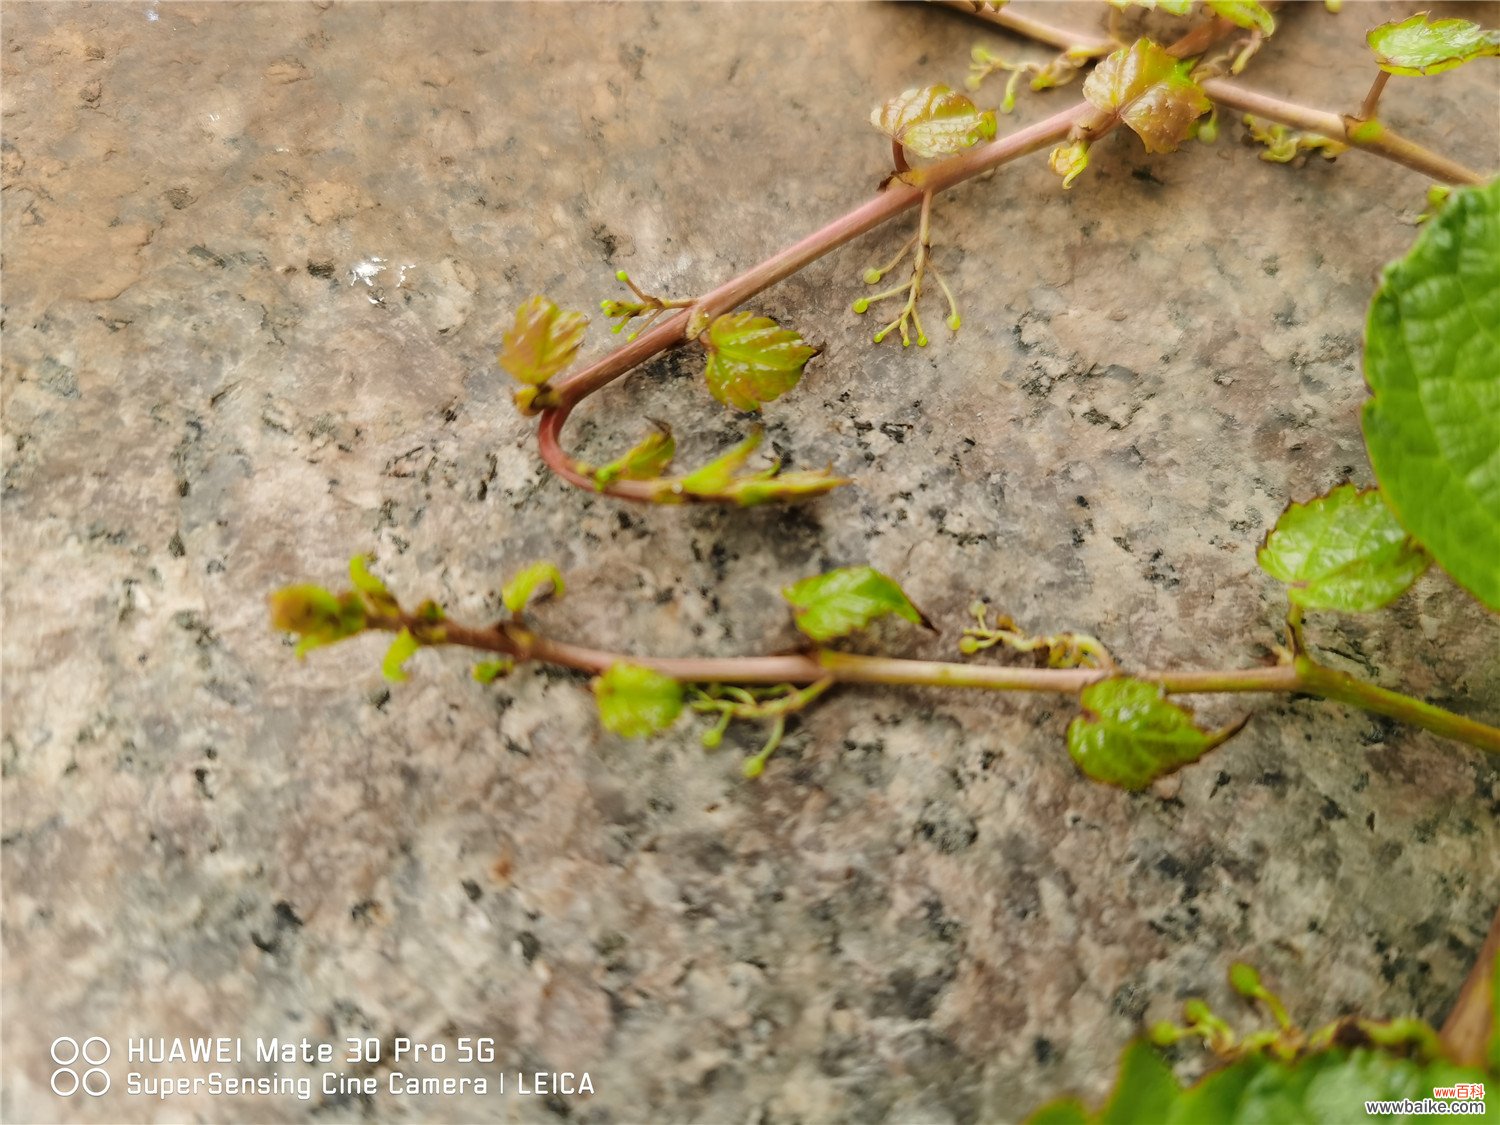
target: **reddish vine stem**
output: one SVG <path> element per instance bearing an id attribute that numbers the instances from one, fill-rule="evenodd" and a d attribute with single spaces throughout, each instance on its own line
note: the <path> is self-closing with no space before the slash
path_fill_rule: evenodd
<path id="1" fill-rule="evenodd" d="M 1479 1066 L 1484 1065 L 1486 1046 L 1494 1025 L 1494 979 L 1500 952 L 1500 911 L 1496 912 L 1487 937 L 1450 1013 L 1441 1030 L 1440 1037 L 1454 1061 L 1462 1065 Z"/>
<path id="2" fill-rule="evenodd" d="M 1117 44 L 1110 38 L 1083 31 L 1061 28 L 1017 12 L 1007 7 L 998 7 L 975 0 L 937 0 L 942 6 L 947 7 L 1061 50 L 1079 48 L 1102 53 L 1113 49 Z"/>
<path id="3" fill-rule="evenodd" d="M 572 410 L 583 399 L 662 352 L 683 343 L 697 333 L 693 331 L 848 242 L 919 205 L 924 198 L 1064 139 L 1077 126 L 1086 126 L 1100 115 L 1086 100 L 1033 125 L 932 166 L 893 177 L 877 196 L 705 295 L 687 309 L 665 317 L 647 331 L 573 375 L 541 389 L 529 412 L 541 414 L 538 432 L 539 454 L 550 470 L 574 486 L 631 501 L 650 502 L 661 496 L 651 482 L 623 480 L 600 487 L 563 448 L 560 436 Z M 1284 101 L 1217 78 L 1202 81 L 1203 91 L 1220 104 L 1344 141 L 1447 183 L 1481 184 L 1480 174 L 1426 149 L 1373 122 L 1361 122 Z M 1183 55 L 1185 43 L 1198 52 L 1208 45 L 1204 26 L 1221 35 L 1234 27 L 1221 19 L 1194 30 L 1168 50 Z M 1115 127 L 1109 121 L 1091 140 Z"/>
<path id="4" fill-rule="evenodd" d="M 628 655 L 547 638 L 509 620 L 481 630 L 445 621 L 439 627 L 414 615 L 371 617 L 369 627 L 387 631 L 408 629 L 428 643 L 456 645 L 599 675 L 621 662 L 647 667 L 685 683 L 759 685 L 803 685 L 831 681 L 837 684 L 874 684 L 1073 694 L 1120 673 L 1112 669 L 1088 668 L 1063 669 L 1015 667 L 870 656 L 820 649 L 798 654 L 738 657 L 659 657 Z M 1159 684 L 1169 694 L 1297 692 L 1359 707 L 1500 754 L 1500 730 L 1406 695 L 1371 685 L 1299 654 L 1295 659 L 1268 666 L 1218 671 L 1150 670 L 1130 673 L 1134 678 Z"/>
<path id="5" fill-rule="evenodd" d="M 925 192 L 939 193 L 980 174 L 1063 139 L 1076 121 L 1094 109 L 1083 101 L 1040 122 L 942 162 L 910 173 L 908 179 L 893 179 L 877 196 L 703 296 L 694 306 L 661 323 L 577 373 L 553 383 L 536 397 L 536 408 L 547 410 L 570 406 L 669 347 L 683 341 L 689 321 L 719 316 L 862 234 L 919 205 Z"/>

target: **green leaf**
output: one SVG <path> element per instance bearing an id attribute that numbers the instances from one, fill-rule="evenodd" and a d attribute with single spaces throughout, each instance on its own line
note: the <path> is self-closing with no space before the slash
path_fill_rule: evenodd
<path id="1" fill-rule="evenodd" d="M 874 126 L 915 155 L 926 158 L 956 154 L 974 145 L 980 140 L 994 138 L 997 129 L 994 111 L 979 111 L 969 98 L 944 85 L 910 89 L 873 110 L 870 121 Z"/>
<path id="2" fill-rule="evenodd" d="M 1069 753 L 1080 769 L 1092 779 L 1132 790 L 1144 789 L 1157 779 L 1193 762 L 1237 732 L 1242 723 L 1209 733 L 1197 727 L 1190 711 L 1168 700 L 1160 685 L 1125 677 L 1118 677 L 1095 683 L 1084 689 L 1079 698 L 1085 714 L 1073 719 L 1067 733 Z"/>
<path id="3" fill-rule="evenodd" d="M 848 483 L 849 479 L 833 475 L 831 471 L 802 470 L 785 473 L 774 471 L 734 480 L 720 494 L 743 507 L 750 507 L 772 502 L 792 502 L 823 494 Z"/>
<path id="4" fill-rule="evenodd" d="M 1242 28 L 1259 31 L 1263 36 L 1268 37 L 1274 33 L 1276 26 L 1273 16 L 1263 5 L 1255 0 L 1206 0 L 1206 6 L 1218 16 L 1227 20 Z"/>
<path id="5" fill-rule="evenodd" d="M 1121 1056 L 1119 1072 L 1113 1093 L 1099 1115 L 1099 1120 L 1110 1125 L 1152 1125 L 1165 1121 L 1172 1104 L 1181 1091 L 1171 1069 L 1156 1050 L 1145 1039 L 1137 1039 L 1128 1044 Z"/>
<path id="6" fill-rule="evenodd" d="M 1491 1027 L 1487 1048 L 1487 1063 L 1489 1070 L 1500 1076 L 1500 949 L 1497 950 L 1491 966 L 1490 993 L 1490 1005 Z"/>
<path id="7" fill-rule="evenodd" d="M 389 682 L 403 682 L 408 678 L 403 668 L 405 661 L 415 654 L 421 646 L 421 642 L 407 629 L 403 628 L 398 634 L 388 650 L 382 664 L 382 673 Z"/>
<path id="8" fill-rule="evenodd" d="M 1042 1106 L 1025 1119 L 1025 1125 L 1088 1125 L 1094 1118 L 1077 1098 L 1061 1098 Z"/>
<path id="9" fill-rule="evenodd" d="M 535 599 L 540 588 L 550 584 L 551 590 L 544 592 L 541 596 L 561 597 L 565 590 L 563 578 L 557 567 L 549 562 L 537 562 L 526 567 L 505 584 L 502 590 L 502 600 L 505 607 L 513 613 L 519 612 Z"/>
<path id="10" fill-rule="evenodd" d="M 679 681 L 648 668 L 626 663 L 616 663 L 594 681 L 594 690 L 602 724 L 609 730 L 624 737 L 643 737 L 667 729 L 677 718 L 683 707 L 683 686 Z"/>
<path id="11" fill-rule="evenodd" d="M 1427 223 L 1410 253 L 1388 267 L 1372 303 L 1366 331 L 1365 374 L 1373 396 L 1364 406 L 1363 429 L 1370 459 L 1385 498 L 1399 521 L 1457 582 L 1493 610 L 1500 610 L 1500 180 L 1481 187 L 1455 192 L 1442 212 Z"/>
<path id="12" fill-rule="evenodd" d="M 1398 523 L 1376 490 L 1359 491 L 1349 483 L 1307 502 L 1290 504 L 1256 555 L 1263 570 L 1288 585 L 1288 597 L 1295 605 L 1357 613 L 1378 609 L 1396 599 L 1425 571 L 1431 560 Z"/>
<path id="13" fill-rule="evenodd" d="M 826 471 L 803 470 L 781 474 L 777 464 L 742 476 L 740 471 L 763 440 L 763 430 L 756 426 L 742 442 L 722 456 L 681 478 L 662 480 L 651 499 L 660 503 L 680 502 L 686 498 L 735 503 L 745 507 L 776 501 L 795 501 L 827 492 L 849 482 Z"/>
<path id="14" fill-rule="evenodd" d="M 372 611 L 382 614 L 399 614 L 400 606 L 383 581 L 369 571 L 367 556 L 360 555 L 351 558 L 349 566 L 351 580 L 356 590 L 365 596 L 365 600 Z"/>
<path id="15" fill-rule="evenodd" d="M 825 642 L 866 627 L 876 619 L 894 614 L 930 629 L 932 625 L 922 612 L 914 605 L 896 582 L 871 567 L 859 566 L 838 569 L 802 580 L 783 590 L 783 595 L 792 605 L 797 628 L 814 641 Z"/>
<path id="16" fill-rule="evenodd" d="M 1113 1100 L 1097 1114 L 1090 1114 L 1077 1103 L 1053 1103 L 1028 1119 L 1032 1123 L 1108 1122 L 1117 1125 L 1262 1125 L 1285 1122 L 1301 1125 L 1343 1125 L 1351 1120 L 1351 1106 L 1362 1115 L 1365 1100 L 1398 1101 L 1430 1098 L 1435 1087 L 1486 1083 L 1483 1071 L 1460 1067 L 1441 1059 L 1425 1061 L 1370 1047 L 1316 1051 L 1287 1062 L 1262 1052 L 1247 1054 L 1215 1070 L 1191 1087 L 1181 1089 L 1163 1064 L 1154 1072 L 1145 1065 L 1141 1053 L 1148 1049 L 1138 1041 L 1126 1047 Z M 1447 1118 L 1396 1114 L 1396 1121 L 1435 1121 Z M 1120 1095 L 1128 1093 L 1131 1099 L 1120 1105 Z M 1071 1113 L 1058 1113 L 1056 1109 L 1070 1107 Z"/>
<path id="17" fill-rule="evenodd" d="M 1084 83 L 1083 94 L 1096 108 L 1116 116 L 1140 136 L 1148 152 L 1172 152 L 1189 134 L 1193 121 L 1211 108 L 1211 102 L 1188 74 L 1192 64 L 1176 59 L 1153 41 L 1143 38 L 1131 46 L 1117 50 L 1101 61 Z"/>
<path id="18" fill-rule="evenodd" d="M 1366 38 L 1380 68 L 1392 74 L 1410 76 L 1431 75 L 1455 68 L 1476 58 L 1500 55 L 1500 30 L 1487 30 L 1465 19 L 1446 19 L 1428 20 L 1429 13 L 1421 12 L 1401 21 L 1382 24 L 1369 31 Z"/>
<path id="19" fill-rule="evenodd" d="M 670 464 L 675 454 L 675 441 L 671 429 L 664 423 L 656 423 L 657 428 L 644 439 L 619 458 L 595 470 L 593 474 L 596 485 L 602 489 L 617 480 L 645 480 L 659 477 Z"/>
<path id="20" fill-rule="evenodd" d="M 473 679 L 482 684 L 489 684 L 498 678 L 507 674 L 514 669 L 514 660 L 507 657 L 481 661 L 473 667 L 472 673 Z"/>
<path id="21" fill-rule="evenodd" d="M 573 360 L 582 342 L 588 319 L 582 313 L 562 311 L 544 296 L 533 296 L 518 309 L 514 327 L 505 333 L 499 359 L 500 365 L 521 383 L 539 387 L 567 367 Z"/>
<path id="22" fill-rule="evenodd" d="M 734 478 L 738 471 L 761 444 L 765 432 L 757 425 L 744 440 L 725 454 L 682 478 L 678 483 L 681 492 L 696 496 L 713 496 L 722 493 Z"/>
<path id="23" fill-rule="evenodd" d="M 794 331 L 780 327 L 774 320 L 747 312 L 739 312 L 718 317 L 709 326 L 705 343 L 708 350 L 708 361 L 705 375 L 710 391 L 719 401 L 742 411 L 757 411 L 762 403 L 772 401 L 798 384 L 807 363 L 818 352 Z"/>
<path id="24" fill-rule="evenodd" d="M 337 596 L 322 588 L 312 585 L 295 585 L 275 592 L 267 598 L 273 628 L 300 636 L 295 652 L 300 660 L 310 650 L 357 635 L 367 626 L 367 608 L 359 593 L 350 592 Z"/>

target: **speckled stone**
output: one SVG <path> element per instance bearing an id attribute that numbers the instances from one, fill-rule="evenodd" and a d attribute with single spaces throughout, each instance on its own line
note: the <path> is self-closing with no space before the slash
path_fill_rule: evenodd
<path id="1" fill-rule="evenodd" d="M 619 267 L 668 294 L 701 292 L 869 196 L 889 155 L 865 121 L 872 104 L 911 85 L 961 79 L 974 41 L 1039 59 L 1046 54 L 945 11 L 890 5 L 168 5 L 8 4 L 4 37 L 4 1079 L 5 1120 L 1008 1122 L 1060 1089 L 1102 1094 L 1123 1041 L 1197 992 L 1233 1010 L 1222 977 L 1232 958 L 1256 961 L 1306 1022 L 1357 1010 L 1442 1017 L 1480 944 L 1500 886 L 1500 770 L 1481 753 L 1340 708 L 1298 699 L 1207 700 L 1212 721 L 1254 711 L 1245 733 L 1162 792 L 1131 797 L 1081 779 L 1062 747 L 1068 701 L 901 690 L 838 692 L 798 722 L 760 784 L 737 774 L 758 733 L 738 729 L 710 756 L 689 724 L 648 745 L 601 733 L 582 677 L 543 668 L 482 688 L 456 653 L 419 653 L 409 684 L 385 685 L 373 640 L 317 652 L 301 667 L 266 625 L 264 594 L 290 581 L 338 582 L 348 555 L 372 551 L 396 592 L 482 621 L 516 566 L 547 557 L 569 574 L 568 598 L 534 614 L 555 635 L 664 654 L 772 651 L 796 643 L 778 589 L 826 566 L 869 562 L 898 577 L 947 632 L 882 631 L 888 651 L 945 655 L 977 595 L 1037 629 L 1083 628 L 1136 665 L 1213 667 L 1264 660 L 1283 609 L 1253 550 L 1286 501 L 1370 475 L 1359 434 L 1361 323 L 1380 266 L 1412 242 L 1423 179 L 1360 153 L 1288 168 L 1260 162 L 1227 120 L 1219 144 L 1157 157 L 1115 134 L 1069 193 L 1035 157 L 944 196 L 936 210 L 937 262 L 962 297 L 964 331 L 904 353 L 848 312 L 861 270 L 909 237 L 910 219 L 861 239 L 753 302 L 824 345 L 800 389 L 765 410 L 770 444 L 794 467 L 830 464 L 859 484 L 797 510 L 630 509 L 569 489 L 545 473 L 493 357 L 511 310 L 534 291 L 593 310 Z M 490 1067 L 397 1065 L 405 1074 L 511 1075 L 504 1095 L 391 1096 L 382 1062 L 377 1095 L 127 1097 L 126 1037 L 310 1038 L 495 1039 Z M 1500 624 L 1435 573 L 1386 613 L 1366 619 L 1313 614 L 1310 633 L 1330 661 L 1476 716 L 1500 716 Z M 698 385 L 698 358 L 667 355 L 581 409 L 568 434 L 580 454 L 603 460 L 670 417 L 690 465 L 747 432 Z M 1363 27 L 1406 6 L 1297 7 L 1251 67 L 1256 86 L 1351 109 L 1369 84 Z M 1495 68 L 1476 66 L 1386 92 L 1391 124 L 1478 167 L 1500 165 Z M 107 1037 L 114 1088 L 101 1099 L 55 1098 L 48 1046 L 57 1035 Z M 589 1072 L 593 1094 L 520 1095 L 515 1072 Z M 1077 88 L 1022 97 L 1023 122 L 1070 104 Z M 328 1067 L 245 1063 L 246 1074 L 312 1077 Z M 145 1073 L 201 1077 L 206 1067 L 177 1063 Z M 589 355 L 614 340 L 595 323 Z"/>

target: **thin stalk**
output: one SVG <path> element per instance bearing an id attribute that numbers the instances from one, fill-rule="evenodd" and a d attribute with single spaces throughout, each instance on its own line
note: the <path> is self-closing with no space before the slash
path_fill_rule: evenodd
<path id="1" fill-rule="evenodd" d="M 1075 695 L 1093 684 L 1121 674 L 1112 669 L 1086 668 L 1060 669 L 1015 667 L 870 656 L 820 649 L 795 654 L 741 657 L 658 657 L 619 653 L 547 638 L 509 620 L 481 630 L 446 621 L 438 625 L 411 615 L 370 618 L 369 627 L 389 632 L 407 628 L 427 643 L 457 645 L 598 675 L 619 663 L 639 664 L 686 683 L 756 685 L 871 684 L 1051 693 Z M 1492 752 L 1500 753 L 1500 730 L 1420 700 L 1366 683 L 1300 655 L 1294 661 L 1261 667 L 1208 671 L 1150 670 L 1129 673 L 1133 678 L 1159 684 L 1168 694 L 1301 693 L 1356 706 Z"/>
<path id="2" fill-rule="evenodd" d="M 910 171 L 910 166 L 906 158 L 904 145 L 898 140 L 893 137 L 891 141 L 894 167 L 896 173 L 900 175 Z"/>
<path id="3" fill-rule="evenodd" d="M 1378 102 L 1385 87 L 1390 77 L 1390 73 L 1380 68 L 1375 78 L 1361 105 L 1358 116 L 1360 120 L 1370 120 L 1374 118 Z"/>
<path id="4" fill-rule="evenodd" d="M 1464 185 L 1480 184 L 1484 179 L 1478 172 L 1429 150 L 1375 122 L 1344 118 L 1335 113 L 1304 106 L 1251 90 L 1225 79 L 1214 78 L 1201 81 L 1200 86 L 1211 99 L 1226 107 L 1264 117 L 1310 132 L 1325 136 L 1384 157 L 1442 182 Z"/>
<path id="5" fill-rule="evenodd" d="M 971 0 L 937 0 L 942 6 L 949 7 L 981 20 L 1062 50 L 1081 49 L 1100 54 L 1106 53 L 1119 45 L 1112 39 L 1092 33 L 1058 27 L 1036 18 L 1016 12 L 1009 7 L 996 7 Z"/>

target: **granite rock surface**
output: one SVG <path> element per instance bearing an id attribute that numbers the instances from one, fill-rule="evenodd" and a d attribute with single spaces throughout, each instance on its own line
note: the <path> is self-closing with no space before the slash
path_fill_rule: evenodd
<path id="1" fill-rule="evenodd" d="M 738 777 L 758 732 L 738 729 L 710 756 L 689 724 L 646 744 L 602 733 L 582 677 L 543 668 L 483 688 L 456 653 L 422 652 L 404 685 L 381 680 L 378 643 L 363 640 L 296 660 L 267 624 L 264 595 L 294 580 L 338 584 L 348 556 L 366 551 L 403 598 L 437 597 L 461 620 L 493 616 L 508 572 L 545 557 L 569 575 L 568 597 L 534 614 L 548 632 L 630 652 L 770 652 L 796 643 L 779 588 L 828 566 L 870 563 L 899 578 L 946 633 L 880 632 L 887 651 L 949 655 L 970 603 L 981 596 L 1033 629 L 1083 628 L 1137 666 L 1230 667 L 1264 660 L 1284 607 L 1253 554 L 1285 503 L 1370 474 L 1359 433 L 1361 324 L 1381 265 L 1411 244 L 1426 182 L 1362 153 L 1285 167 L 1259 161 L 1229 120 L 1218 143 L 1157 157 L 1115 134 L 1069 193 L 1035 157 L 938 201 L 935 259 L 961 297 L 964 330 L 904 352 L 848 312 L 862 271 L 910 236 L 909 219 L 868 235 L 756 299 L 824 347 L 799 389 L 765 410 L 769 442 L 790 466 L 832 466 L 858 484 L 791 510 L 641 509 L 582 494 L 548 475 L 493 357 L 514 307 L 534 291 L 583 310 L 616 293 L 616 268 L 672 296 L 704 291 L 871 195 L 890 157 L 866 118 L 876 102 L 914 84 L 961 81 L 973 42 L 1041 60 L 1047 53 L 943 10 L 895 5 L 182 5 L 8 4 L 4 32 L 4 1116 L 12 1121 L 1010 1121 L 1063 1089 L 1101 1096 L 1124 1040 L 1195 993 L 1226 1006 L 1226 965 L 1252 959 L 1310 1023 L 1354 1010 L 1441 1018 L 1475 955 L 1500 891 L 1500 770 L 1481 753 L 1334 706 L 1283 697 L 1204 701 L 1211 722 L 1254 711 L 1244 734 L 1158 792 L 1133 797 L 1085 781 L 1062 748 L 1070 702 L 891 689 L 837 692 L 799 721 L 762 782 Z M 1311 635 L 1331 662 L 1491 721 L 1500 713 L 1500 625 L 1436 572 L 1379 617 L 1313 616 Z M 667 355 L 583 407 L 568 434 L 581 455 L 604 461 L 669 417 L 692 465 L 748 431 L 699 386 L 699 359 Z M 246 1062 L 233 1073 L 314 1080 L 312 1095 L 130 1097 L 126 1073 L 195 1078 L 208 1067 L 128 1064 L 127 1039 L 181 1035 L 336 1043 L 339 1066 Z M 1355 106 L 1370 78 L 1362 30 L 1408 5 L 1292 10 L 1249 72 L 1254 85 L 1335 109 Z M 1494 67 L 1388 88 L 1391 124 L 1476 166 L 1500 166 Z M 97 1100 L 54 1096 L 49 1045 L 61 1035 L 110 1040 L 112 1091 Z M 493 1064 L 390 1060 L 396 1038 L 453 1045 L 462 1036 L 494 1039 Z M 487 1094 L 392 1095 L 389 1073 L 493 1077 Z M 517 1093 L 516 1072 L 588 1072 L 593 1094 Z M 1022 98 L 1019 121 L 1036 120 L 1077 98 L 1076 87 Z M 323 1070 L 377 1080 L 379 1093 L 321 1093 Z M 346 1037 L 381 1043 L 378 1066 L 341 1065 Z M 587 355 L 613 343 L 596 313 Z"/>

